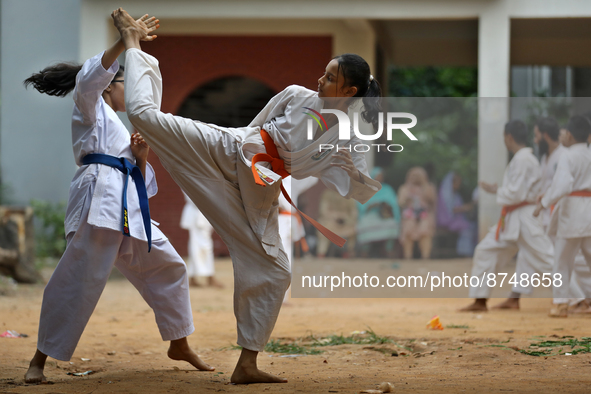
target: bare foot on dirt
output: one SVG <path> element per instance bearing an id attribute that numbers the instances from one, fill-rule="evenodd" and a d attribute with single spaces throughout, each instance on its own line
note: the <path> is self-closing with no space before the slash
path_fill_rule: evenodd
<path id="1" fill-rule="evenodd" d="M 276 376 L 262 371 L 256 368 L 253 369 L 249 368 L 236 368 L 233 373 L 231 377 L 231 382 L 235 384 L 241 384 L 264 383 L 287 383 L 287 379 Z"/>
<path id="2" fill-rule="evenodd" d="M 569 313 L 578 314 L 590 314 L 591 312 L 591 307 L 588 301 L 587 300 L 583 300 L 578 303 L 569 310 Z"/>
<path id="3" fill-rule="evenodd" d="M 287 379 L 276 376 L 259 370 L 257 366 L 257 360 L 258 352 L 253 351 L 243 348 L 236 367 L 231 377 L 231 383 L 238 384 L 267 383 L 287 383 Z"/>
<path id="4" fill-rule="evenodd" d="M 491 309 L 496 310 L 518 310 L 520 309 L 519 298 L 507 298 L 505 301 L 492 307 Z"/>
<path id="5" fill-rule="evenodd" d="M 181 339 L 172 341 L 171 342 L 167 355 L 173 360 L 181 361 L 185 361 L 189 363 L 199 370 L 204 371 L 214 371 L 215 368 L 202 361 L 198 355 L 192 350 L 188 344 L 186 337 Z"/>
<path id="6" fill-rule="evenodd" d="M 466 307 L 462 308 L 457 311 L 461 312 L 486 312 L 488 311 L 487 304 L 486 306 L 487 299 L 476 299 L 474 302 Z"/>
<path id="7" fill-rule="evenodd" d="M 192 287 L 202 287 L 202 286 L 195 277 L 191 277 L 189 280 L 189 286 Z"/>
<path id="8" fill-rule="evenodd" d="M 36 366 L 31 365 L 25 375 L 25 382 L 28 383 L 41 383 L 46 381 L 46 378 L 43 373 L 43 368 L 40 368 Z"/>
<path id="9" fill-rule="evenodd" d="M 37 350 L 33 358 L 30 363 L 29 369 L 27 371 L 25 375 L 25 383 L 42 383 L 47 381 L 47 380 L 43 373 L 46 359 L 47 357 L 46 355 Z"/>
<path id="10" fill-rule="evenodd" d="M 210 276 L 209 278 L 208 276 L 208 286 L 211 287 L 222 289 L 225 287 L 224 284 L 223 284 L 217 280 L 214 276 Z"/>

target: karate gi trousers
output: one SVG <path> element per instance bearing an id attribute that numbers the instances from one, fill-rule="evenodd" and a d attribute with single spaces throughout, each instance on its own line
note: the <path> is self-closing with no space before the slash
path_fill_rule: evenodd
<path id="1" fill-rule="evenodd" d="M 251 169 L 240 157 L 240 150 L 248 131 L 260 137 L 256 128 L 224 128 L 160 112 L 161 82 L 156 59 L 145 53 L 135 49 L 128 49 L 126 55 L 125 101 L 130 121 L 140 132 L 171 176 L 205 216 L 228 247 L 234 268 L 234 310 L 237 321 L 238 345 L 253 351 L 262 351 L 267 343 L 277 319 L 284 295 L 290 284 L 291 276 L 289 261 L 278 234 L 277 214 L 279 182 L 263 188 L 255 183 Z M 255 224 L 249 220 L 249 216 L 261 218 Z"/>
<path id="2" fill-rule="evenodd" d="M 588 272 L 582 264 L 586 261 L 588 267 L 591 262 L 591 237 L 573 238 L 564 238 L 556 237 L 555 244 L 555 261 L 553 274 L 557 274 L 561 275 L 560 279 L 562 283 L 553 287 L 554 304 L 564 303 L 568 303 L 572 297 L 571 282 L 571 276 L 576 272 L 583 279 L 582 288 L 585 297 L 590 297 L 589 290 Z M 577 255 L 581 250 L 584 260 L 580 259 Z M 553 285 L 555 279 L 553 275 Z"/>
<path id="3" fill-rule="evenodd" d="M 152 248 L 149 254 L 147 241 L 124 236 L 121 231 L 96 227 L 88 224 L 87 219 L 94 188 L 94 184 L 89 187 L 78 229 L 68 235 L 66 249 L 44 291 L 39 327 L 37 348 L 43 353 L 58 360 L 69 361 L 105 287 L 113 266 L 117 267 L 138 290 L 144 299 L 154 311 L 157 325 L 163 340 L 176 340 L 190 335 L 194 330 L 186 266 L 183 260 L 165 237 L 152 242 Z M 152 234 L 162 233 L 152 224 Z"/>
<path id="4" fill-rule="evenodd" d="M 498 274 L 499 270 L 509 263 L 517 255 L 517 266 L 524 266 L 523 272 L 552 273 L 553 247 L 549 237 L 544 234 L 538 235 L 532 235 L 527 226 L 523 225 L 520 229 L 519 237 L 516 241 L 496 240 L 496 226 L 494 226 L 476 248 L 473 260 L 473 266 L 471 275 L 481 278 L 484 273 L 491 273 Z M 485 276 L 484 284 L 478 287 L 470 287 L 469 298 L 489 298 L 492 290 L 489 286 Z M 534 288 L 530 285 L 524 288 L 519 284 L 513 287 L 513 291 L 523 294 L 530 294 Z M 502 277 L 496 276 L 497 287 L 500 283 Z M 512 275 L 508 275 L 506 280 L 510 279 Z M 519 277 L 516 282 L 520 282 Z"/>

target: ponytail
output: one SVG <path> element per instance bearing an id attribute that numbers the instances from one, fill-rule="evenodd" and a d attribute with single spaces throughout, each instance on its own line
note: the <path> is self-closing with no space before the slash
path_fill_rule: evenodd
<path id="1" fill-rule="evenodd" d="M 22 83 L 27 87 L 30 85 L 39 92 L 53 96 L 64 97 L 73 90 L 76 84 L 76 76 L 83 66 L 76 63 L 59 63 L 48 67 L 37 73 L 33 74 Z M 124 72 L 124 66 L 120 65 L 118 70 L 113 79 L 121 78 Z"/>
<path id="2" fill-rule="evenodd" d="M 363 58 L 355 54 L 344 54 L 333 58 L 337 60 L 339 69 L 342 73 L 345 79 L 345 86 L 354 86 L 358 89 L 354 97 L 362 97 L 364 107 L 364 111 L 361 113 L 362 117 L 366 122 L 371 123 L 374 129 L 378 129 L 379 114 L 382 110 L 380 96 L 381 98 L 381 89 L 377 80 L 371 75 L 369 66 Z"/>
<path id="3" fill-rule="evenodd" d="M 60 63 L 50 66 L 49 66 L 37 73 L 33 74 L 23 82 L 26 88 L 30 85 L 39 92 L 53 96 L 64 97 L 74 89 L 76 81 L 76 76 L 81 69 L 82 65 L 73 63 Z"/>

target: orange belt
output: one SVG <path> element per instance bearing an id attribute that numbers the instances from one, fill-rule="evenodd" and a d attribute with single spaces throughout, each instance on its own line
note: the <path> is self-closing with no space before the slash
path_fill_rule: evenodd
<path id="1" fill-rule="evenodd" d="M 525 206 L 528 205 L 533 204 L 531 203 L 526 201 L 518 204 L 510 205 L 503 206 L 501 213 L 501 216 L 498 222 L 495 239 L 499 241 L 499 238 L 500 232 L 504 230 L 505 218 L 508 214 L 517 209 Z"/>
<path id="2" fill-rule="evenodd" d="M 575 191 L 571 192 L 568 196 L 587 197 L 591 197 L 591 191 L 587 190 L 582 190 L 578 191 Z M 552 214 L 555 207 L 556 204 L 555 204 L 550 207 L 550 211 Z"/>
<path id="3" fill-rule="evenodd" d="M 261 129 L 260 133 L 264 143 L 267 153 L 256 153 L 252 159 L 252 171 L 256 184 L 266 187 L 266 185 L 261 178 L 255 166 L 256 162 L 263 161 L 271 163 L 272 171 L 284 178 L 288 177 L 290 174 L 284 169 L 284 162 L 280 157 L 274 142 L 270 135 L 265 130 Z M 282 185 L 281 186 L 281 191 L 286 199 L 297 211 L 301 215 L 307 220 L 320 232 L 329 240 L 341 248 L 346 242 L 346 240 L 328 229 L 298 209 Z"/>
<path id="4" fill-rule="evenodd" d="M 587 190 L 581 190 L 577 191 L 574 191 L 569 194 L 569 196 L 586 197 L 591 197 L 591 191 Z"/>
<path id="5" fill-rule="evenodd" d="M 296 212 L 288 211 L 284 210 L 280 210 L 279 213 L 281 215 L 289 215 L 294 217 L 300 224 L 302 223 L 302 219 L 301 215 Z M 301 246 L 303 251 L 306 253 L 309 251 L 309 247 L 304 236 L 298 241 L 295 242 L 297 243 L 299 242 Z"/>

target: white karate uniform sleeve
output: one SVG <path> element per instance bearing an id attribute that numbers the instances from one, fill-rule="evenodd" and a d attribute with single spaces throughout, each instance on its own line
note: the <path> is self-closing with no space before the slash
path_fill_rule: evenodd
<path id="1" fill-rule="evenodd" d="M 559 199 L 571 193 L 573 189 L 574 178 L 571 172 L 571 166 L 569 154 L 568 153 L 562 155 L 558 162 L 557 168 L 550 187 L 549 187 L 541 201 L 543 207 L 548 208 L 557 203 Z"/>
<path id="2" fill-rule="evenodd" d="M 507 170 L 504 177 L 502 186 L 497 189 L 497 203 L 501 205 L 512 205 L 521 203 L 525 201 L 534 202 L 537 196 L 537 189 L 536 185 L 540 179 L 540 169 L 536 159 L 531 152 L 531 148 L 523 148 L 516 153 Z"/>

